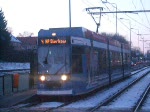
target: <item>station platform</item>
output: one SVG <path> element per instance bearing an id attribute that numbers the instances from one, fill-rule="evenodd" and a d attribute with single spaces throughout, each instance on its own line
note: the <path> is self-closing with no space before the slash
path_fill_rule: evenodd
<path id="1" fill-rule="evenodd" d="M 7 108 L 17 104 L 32 97 L 36 95 L 36 93 L 37 89 L 31 89 L 23 91 L 13 93 L 9 95 L 0 96 L 0 108 Z"/>

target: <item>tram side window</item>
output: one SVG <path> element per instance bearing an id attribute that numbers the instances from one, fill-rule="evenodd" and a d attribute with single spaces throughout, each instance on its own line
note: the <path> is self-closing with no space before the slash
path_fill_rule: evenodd
<path id="1" fill-rule="evenodd" d="M 125 64 L 127 64 L 127 61 L 128 57 L 126 53 L 125 54 Z"/>
<path id="2" fill-rule="evenodd" d="M 124 56 L 123 60 L 124 58 L 124 64 L 125 68 L 128 68 L 130 64 L 130 60 L 129 62 L 130 58 L 129 55 L 126 53 L 125 52 L 123 56 Z"/>
<path id="3" fill-rule="evenodd" d="M 126 65 L 130 64 L 130 58 L 129 54 L 125 53 L 125 63 Z"/>
<path id="4" fill-rule="evenodd" d="M 106 50 L 102 50 L 101 48 L 100 53 L 100 64 L 99 62 L 100 68 L 100 73 L 106 72 L 107 68 L 107 57 L 108 59 L 106 52 L 107 54 Z"/>
<path id="5" fill-rule="evenodd" d="M 114 56 L 114 62 L 115 68 L 120 68 L 121 66 L 121 54 L 118 52 L 114 52 L 114 54 L 115 58 Z"/>
<path id="6" fill-rule="evenodd" d="M 82 47 L 74 46 L 72 48 L 72 73 L 82 73 L 83 72 L 82 67 L 82 55 L 84 52 L 83 53 L 83 48 Z"/>

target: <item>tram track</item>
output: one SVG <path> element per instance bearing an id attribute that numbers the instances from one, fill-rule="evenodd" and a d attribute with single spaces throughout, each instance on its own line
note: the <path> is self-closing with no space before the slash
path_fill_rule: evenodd
<path id="1" fill-rule="evenodd" d="M 150 82 L 147 87 L 139 99 L 137 103 L 133 109 L 133 112 L 136 112 L 140 110 L 142 105 L 146 98 L 150 90 Z"/>
<path id="2" fill-rule="evenodd" d="M 93 107 L 86 109 L 83 110 L 86 112 L 94 112 L 95 111 L 102 106 L 105 105 L 111 101 L 116 97 L 120 95 L 121 93 L 122 95 L 122 91 L 123 92 L 130 87 L 140 80 L 142 78 L 146 76 L 149 72 L 149 71 L 146 72 L 142 74 L 145 74 L 140 77 L 136 79 L 129 84 L 125 87 L 121 89 L 120 88 L 117 92 L 113 93 L 113 95 L 112 96 L 108 96 L 104 99 L 102 101 L 101 100 L 99 104 Z M 70 107 L 73 107 L 75 109 L 72 109 L 75 110 L 76 108 L 75 106 L 75 108 L 73 106 L 74 105 L 72 104 L 69 105 L 73 105 L 71 106 L 66 106 L 63 108 L 70 109 Z M 83 104 L 85 103 L 86 106 L 86 102 L 82 101 L 84 102 L 81 101 Z M 80 105 L 80 101 L 79 103 L 78 105 L 79 105 Z M 61 112 L 61 109 L 59 109 L 60 111 Z M 90 102 L 90 101 L 91 100 L 87 101 Z M 86 100 L 85 98 L 84 100 Z M 77 105 L 77 109 L 78 107 Z M 105 95 L 105 92 L 104 93 Z"/>
<path id="3" fill-rule="evenodd" d="M 100 103 L 96 106 L 90 109 L 89 108 L 89 112 L 94 112 L 101 107 L 104 106 L 108 105 L 108 104 L 118 97 L 124 92 L 128 89 L 130 88 L 137 83 L 149 73 L 147 73 L 145 74 L 133 81 L 129 84 L 123 88 L 121 89 L 117 92 L 103 101 L 103 102 Z M 137 108 L 138 110 L 138 107 Z M 136 111 L 135 110 L 135 112 L 136 112 Z"/>
<path id="4" fill-rule="evenodd" d="M 34 112 L 40 112 L 38 111 L 43 112 L 51 112 L 66 106 L 74 102 L 78 102 L 77 101 L 82 99 L 82 97 L 78 98 L 73 98 L 70 100 L 70 98 L 68 99 L 70 101 L 66 101 L 65 102 L 66 98 L 65 100 L 61 101 L 61 104 L 56 106 L 48 107 L 40 107 L 40 104 L 48 102 L 50 105 L 50 102 L 53 106 L 53 103 L 56 103 L 55 99 L 56 100 L 54 97 L 55 100 L 54 101 L 50 100 L 52 101 L 46 100 L 44 101 L 36 100 L 32 102 L 33 101 L 25 101 L 21 103 L 19 103 L 19 104 L 8 108 L 9 111 L 6 112 L 23 112 L 21 111 L 26 112 L 31 112 L 29 111 Z M 7 110 L 3 111 L 5 112 Z"/>
<path id="5" fill-rule="evenodd" d="M 123 85 L 119 84 L 121 83 L 125 82 L 124 81 L 117 84 L 116 83 L 117 88 L 119 89 L 115 89 L 114 91 L 108 90 L 109 88 L 105 88 L 107 89 L 105 90 L 107 91 L 103 90 L 99 93 L 96 94 L 102 94 L 97 96 L 94 94 L 88 97 L 77 99 L 79 100 L 73 100 L 69 102 L 65 103 L 64 101 L 61 105 L 54 107 L 50 107 L 44 108 L 46 107 L 42 107 L 38 106 L 43 102 L 36 102 L 38 103 L 33 102 L 32 101 L 29 105 L 27 101 L 23 106 L 17 106 L 11 109 L 12 111 L 12 109 L 18 112 L 22 112 L 21 110 L 23 110 L 23 112 L 28 112 L 28 111 L 37 112 L 37 111 L 44 112 L 52 112 L 50 111 L 56 112 L 60 112 L 65 110 L 70 112 L 73 109 L 74 110 L 78 109 L 77 110 L 81 109 L 82 111 L 82 112 L 86 111 L 84 112 L 93 112 L 100 108 L 101 106 L 105 105 L 111 101 L 115 98 L 115 94 L 117 96 L 123 92 L 120 91 L 124 91 L 127 89 L 122 89 Z M 90 102 L 93 98 L 94 96 L 97 100 L 99 99 L 96 97 L 102 98 L 98 100 L 102 100 L 97 102 L 98 105 L 94 106 L 88 107 L 87 103 L 88 102 Z M 149 71 L 149 70 L 144 69 L 144 71 L 141 71 L 142 74 L 146 74 L 144 75 L 139 76 L 137 77 L 141 77 L 140 78 L 145 76 Z M 106 95 L 106 94 L 111 91 L 111 92 L 114 95 L 109 96 L 111 95 Z M 137 81 L 141 79 L 138 78 L 133 79 Z M 132 78 L 132 81 L 129 82 L 135 83 Z M 87 106 L 86 108 L 85 108 L 82 106 L 85 105 Z M 72 106 L 75 104 L 77 107 Z M 105 94 L 106 96 L 107 97 L 103 97 Z M 135 76 L 135 75 L 136 74 L 132 75 Z M 69 109 L 72 108 L 71 110 Z M 140 74 L 140 70 L 139 73 Z M 127 78 L 126 80 L 128 80 Z M 129 80 L 131 80 L 130 78 Z M 119 87 L 120 86 L 120 88 L 118 88 Z M 111 88 L 110 86 L 110 90 Z M 84 109 L 82 109 L 83 107 Z M 10 110 L 9 112 L 11 112 Z"/>

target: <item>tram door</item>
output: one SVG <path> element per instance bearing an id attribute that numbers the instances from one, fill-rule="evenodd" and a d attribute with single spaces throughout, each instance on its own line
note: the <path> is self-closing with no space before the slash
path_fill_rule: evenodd
<path id="1" fill-rule="evenodd" d="M 88 70 L 88 63 L 87 62 L 88 58 L 87 58 L 86 54 L 82 54 L 82 63 L 83 73 L 85 77 L 87 78 Z M 88 79 L 86 79 L 86 80 L 87 80 Z"/>

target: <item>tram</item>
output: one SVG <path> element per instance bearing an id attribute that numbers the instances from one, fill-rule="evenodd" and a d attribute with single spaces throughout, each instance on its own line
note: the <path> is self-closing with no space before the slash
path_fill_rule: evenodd
<path id="1" fill-rule="evenodd" d="M 98 88 L 112 83 L 118 80 L 120 80 L 130 75 L 130 50 L 129 46 L 112 39 L 106 37 L 91 31 L 85 28 L 81 27 L 73 27 L 71 28 L 51 28 L 47 30 L 41 29 L 38 34 L 38 73 L 39 79 L 38 84 L 37 95 L 43 96 L 62 95 L 72 95 L 72 96 L 85 94 L 90 92 Z"/>

